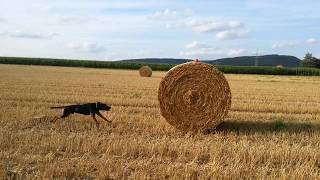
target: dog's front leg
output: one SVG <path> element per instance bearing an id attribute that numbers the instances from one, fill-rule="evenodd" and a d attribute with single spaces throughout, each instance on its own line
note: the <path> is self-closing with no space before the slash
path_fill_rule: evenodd
<path id="1" fill-rule="evenodd" d="M 109 120 L 102 116 L 100 112 L 97 112 L 96 114 L 103 119 L 108 122 L 110 123 L 113 122 Z"/>
<path id="2" fill-rule="evenodd" d="M 99 128 L 99 124 L 95 116 L 95 114 L 91 114 L 92 117 L 96 124 L 96 127 Z"/>

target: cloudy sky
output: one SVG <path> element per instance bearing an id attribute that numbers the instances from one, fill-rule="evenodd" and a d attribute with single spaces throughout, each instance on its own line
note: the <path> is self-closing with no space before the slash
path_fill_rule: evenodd
<path id="1" fill-rule="evenodd" d="M 293 55 L 302 59 L 306 52 L 311 52 L 315 56 L 320 57 L 320 0 L 230 0 L 226 1 L 218 0 L 68 0 L 57 0 L 53 1 L 45 0 L 0 0 L 0 56 L 17 56 L 106 60 L 115 60 L 133 58 L 160 57 L 175 58 L 189 58 L 212 59 L 245 55 L 264 54 L 280 54 Z"/>

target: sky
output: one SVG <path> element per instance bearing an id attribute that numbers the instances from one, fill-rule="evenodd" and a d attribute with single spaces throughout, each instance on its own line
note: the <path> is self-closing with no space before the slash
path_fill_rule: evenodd
<path id="1" fill-rule="evenodd" d="M 308 51 L 316 57 L 320 57 L 320 0 L 230 0 L 226 1 L 218 0 L 73 0 L 66 1 L 62 0 L 0 0 L 0 56 L 36 57 L 102 60 L 114 60 L 138 58 L 180 58 L 212 60 L 220 58 L 250 55 L 262 55 L 271 54 L 292 55 L 302 59 Z"/>

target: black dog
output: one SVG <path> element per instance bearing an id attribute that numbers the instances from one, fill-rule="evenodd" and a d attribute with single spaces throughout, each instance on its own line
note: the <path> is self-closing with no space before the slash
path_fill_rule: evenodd
<path id="1" fill-rule="evenodd" d="M 60 118 L 63 118 L 64 118 L 70 115 L 71 114 L 77 113 L 85 115 L 91 115 L 96 124 L 97 127 L 99 127 L 99 124 L 96 118 L 95 119 L 95 114 L 96 114 L 106 121 L 110 123 L 113 121 L 110 121 L 101 115 L 100 110 L 108 111 L 112 108 L 106 104 L 98 102 L 95 103 L 90 103 L 73 105 L 54 107 L 50 107 L 53 109 L 59 108 L 63 108 L 64 109 L 63 114 Z M 58 118 L 53 121 L 55 121 L 59 118 Z"/>

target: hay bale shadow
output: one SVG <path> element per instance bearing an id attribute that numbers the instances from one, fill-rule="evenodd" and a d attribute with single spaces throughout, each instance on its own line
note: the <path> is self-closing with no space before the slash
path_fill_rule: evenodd
<path id="1" fill-rule="evenodd" d="M 282 132 L 289 133 L 302 133 L 309 132 L 307 133 L 316 132 L 320 132 L 320 124 L 316 124 L 307 122 L 286 122 L 279 120 L 275 120 L 277 121 L 226 121 L 222 123 L 217 127 L 213 129 L 205 129 L 204 134 L 222 133 L 223 134 L 233 133 L 242 134 L 259 134 L 274 133 L 274 132 L 278 133 Z"/>

